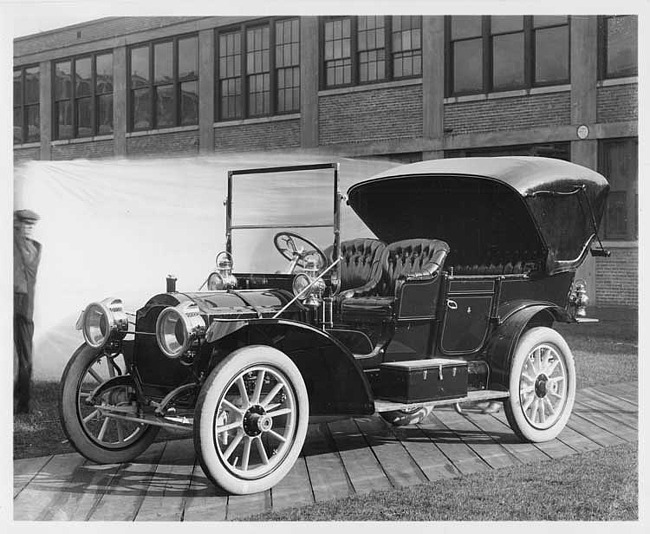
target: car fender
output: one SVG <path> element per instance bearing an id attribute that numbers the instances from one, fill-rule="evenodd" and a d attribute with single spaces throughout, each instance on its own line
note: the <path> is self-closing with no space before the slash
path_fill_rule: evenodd
<path id="1" fill-rule="evenodd" d="M 568 322 L 568 316 L 565 310 L 552 303 L 542 302 L 519 301 L 506 303 L 499 308 L 498 321 L 496 329 L 491 336 L 486 349 L 486 359 L 490 367 L 490 389 L 508 389 L 512 359 L 519 340 L 523 332 L 528 328 L 534 326 L 543 326 L 552 327 L 553 321 Z"/>
<path id="2" fill-rule="evenodd" d="M 235 331 L 216 341 L 212 365 L 215 365 L 234 350 L 243 346 L 258 345 L 266 345 L 274 347 L 286 354 L 297 366 L 305 382 L 309 397 L 311 416 L 332 415 L 368 415 L 374 413 L 374 398 L 369 384 L 360 366 L 352 354 L 343 344 L 323 330 L 303 323 L 285 319 L 256 319 L 248 321 Z"/>

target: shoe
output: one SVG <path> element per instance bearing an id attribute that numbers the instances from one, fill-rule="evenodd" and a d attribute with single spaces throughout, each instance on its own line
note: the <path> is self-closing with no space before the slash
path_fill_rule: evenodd
<path id="1" fill-rule="evenodd" d="M 502 404 L 503 403 L 493 401 L 483 408 L 482 411 L 483 414 L 497 413 L 501 410 Z"/>

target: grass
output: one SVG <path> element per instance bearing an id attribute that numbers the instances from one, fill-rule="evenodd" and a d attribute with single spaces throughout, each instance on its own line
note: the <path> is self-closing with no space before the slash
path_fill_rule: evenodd
<path id="1" fill-rule="evenodd" d="M 256 515 L 246 520 L 255 521 L 362 521 L 373 520 L 430 521 L 534 521 L 561 520 L 565 521 L 630 520 L 638 518 L 638 476 L 637 471 L 638 453 L 636 444 L 626 444 L 550 461 L 518 467 L 507 468 L 395 490 L 375 491 L 365 495 L 322 502 L 303 507 Z"/>
<path id="2" fill-rule="evenodd" d="M 557 323 L 553 326 L 564 336 L 572 350 L 576 365 L 577 389 L 603 384 L 624 382 L 638 377 L 638 316 L 636 310 L 624 308 L 598 308 L 591 311 L 590 316 L 600 319 L 600 323 L 590 324 L 563 324 Z"/>

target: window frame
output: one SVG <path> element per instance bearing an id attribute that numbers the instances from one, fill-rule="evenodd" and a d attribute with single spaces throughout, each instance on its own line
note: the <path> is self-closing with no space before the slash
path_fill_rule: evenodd
<path id="1" fill-rule="evenodd" d="M 302 19 L 298 16 L 283 16 L 247 21 L 217 28 L 214 31 L 214 83 L 215 87 L 214 96 L 215 122 L 223 122 L 279 116 L 300 113 L 301 107 L 301 96 L 302 67 L 300 59 Z M 268 36 L 269 107 L 268 112 L 252 114 L 250 110 L 249 100 L 250 96 L 248 77 L 260 73 L 248 73 L 247 66 L 247 31 L 259 28 L 268 28 Z M 239 33 L 240 45 L 239 55 L 240 67 L 239 75 L 227 79 L 239 80 L 241 91 L 235 98 L 239 99 L 239 105 L 240 113 L 235 116 L 224 117 L 222 111 L 220 67 L 220 36 L 232 33 Z M 276 57 L 278 43 L 276 37 L 277 24 L 298 20 L 297 38 L 298 50 L 298 60 L 296 65 L 278 67 Z M 278 72 L 285 69 L 298 67 L 298 94 L 296 106 L 287 110 L 280 111 L 278 79 Z"/>
<path id="2" fill-rule="evenodd" d="M 630 77 L 638 77 L 639 73 L 639 44 L 638 19 L 638 15 L 600 15 L 598 18 L 598 80 L 611 80 Z M 635 74 L 627 74 L 623 75 L 615 74 L 609 74 L 607 71 L 607 54 L 608 50 L 607 27 L 607 20 L 611 18 L 621 17 L 628 16 L 637 17 L 637 48 L 636 55 L 637 59 L 636 64 L 636 70 Z"/>
<path id="3" fill-rule="evenodd" d="M 523 30 L 506 30 L 493 34 L 491 29 L 492 25 L 492 15 L 481 15 L 481 36 L 468 38 L 452 39 L 451 25 L 453 16 L 446 15 L 445 20 L 445 97 L 454 97 L 512 91 L 569 84 L 571 76 L 571 16 L 567 15 L 566 22 L 545 25 L 541 27 L 535 28 L 533 22 L 534 15 L 523 15 Z M 537 54 L 535 38 L 538 31 L 550 28 L 565 27 L 567 28 L 567 74 L 565 78 L 546 82 L 535 81 Z M 524 47 L 523 78 L 523 84 L 514 84 L 496 89 L 494 87 L 494 65 L 493 36 L 509 35 L 523 32 Z M 469 91 L 454 91 L 454 64 L 453 43 L 460 41 L 482 39 L 482 88 Z"/>
<path id="4" fill-rule="evenodd" d="M 393 19 L 399 15 L 384 15 L 384 48 L 384 63 L 385 75 L 381 79 L 362 81 L 360 77 L 360 68 L 358 39 L 359 35 L 359 16 L 347 15 L 320 16 L 319 25 L 319 60 L 320 90 L 324 90 L 371 85 L 402 80 L 422 78 L 423 51 L 423 19 L 422 15 L 416 15 L 420 20 L 420 44 L 419 49 L 412 49 L 420 51 L 420 73 L 402 76 L 394 76 L 394 60 L 395 54 L 392 43 L 393 35 Z M 326 66 L 325 51 L 326 38 L 325 27 L 327 22 L 350 19 L 350 49 L 351 71 L 350 83 L 328 85 L 326 76 L 327 72 Z"/>
<path id="5" fill-rule="evenodd" d="M 132 133 L 145 131 L 160 130 L 185 126 L 198 126 L 199 120 L 198 112 L 196 123 L 188 124 L 183 124 L 182 112 L 181 87 L 184 83 L 192 82 L 196 83 L 198 99 L 200 71 L 199 50 L 200 46 L 198 32 L 189 32 L 183 34 L 132 44 L 127 48 L 127 107 L 128 111 L 127 132 Z M 193 77 L 180 80 L 179 73 L 179 41 L 191 38 L 196 39 L 197 50 L 196 63 L 196 73 Z M 156 110 L 157 98 L 157 88 L 171 85 L 173 89 L 174 100 L 173 125 L 158 126 Z M 172 42 L 172 82 L 155 82 L 155 46 Z M 148 66 L 148 78 L 147 83 L 137 87 L 132 86 L 132 50 L 147 48 Z M 148 105 L 150 120 L 150 125 L 146 128 L 135 128 L 134 122 L 135 118 L 134 107 L 136 100 L 133 96 L 134 90 L 149 89 L 149 100 Z"/>
<path id="6" fill-rule="evenodd" d="M 21 139 L 19 143 L 13 143 L 15 146 L 32 143 L 41 143 L 40 124 L 40 111 L 41 109 L 40 100 L 41 80 L 40 65 L 36 63 L 13 68 L 12 73 L 20 72 L 21 84 L 21 100 L 18 105 L 13 101 L 12 110 L 20 109 L 21 119 Z M 37 68 L 38 71 L 39 99 L 34 103 L 26 103 L 26 93 L 27 89 L 26 80 L 26 70 Z M 28 140 L 28 128 L 27 121 L 28 115 L 25 110 L 31 107 L 36 108 L 39 116 L 39 126 L 38 139 L 34 140 Z M 12 129 L 14 123 L 12 118 Z M 13 86 L 13 77 L 12 84 Z"/>
<path id="7" fill-rule="evenodd" d="M 608 146 L 624 145 L 634 146 L 636 154 L 636 179 L 631 183 L 627 183 L 624 188 L 617 184 L 610 178 L 610 201 L 614 198 L 614 194 L 622 192 L 626 193 L 626 203 L 627 227 L 625 233 L 614 233 L 609 227 L 609 222 L 611 202 L 606 205 L 601 226 L 601 234 L 604 241 L 622 241 L 631 242 L 638 241 L 639 227 L 639 213 L 638 194 L 640 165 L 639 160 L 639 137 L 624 137 L 622 138 L 610 138 L 600 140 L 598 144 L 598 168 L 600 173 L 606 176 L 612 176 L 611 161 L 611 154 L 608 150 Z"/>
<path id="8" fill-rule="evenodd" d="M 97 58 L 101 56 L 110 55 L 112 68 L 114 64 L 114 49 L 106 49 L 100 51 L 59 58 L 51 61 L 52 71 L 52 136 L 53 140 L 85 139 L 103 135 L 114 135 L 114 123 L 110 133 L 99 133 L 98 97 L 110 95 L 114 98 L 115 90 L 114 86 L 115 82 L 112 72 L 112 92 L 97 92 Z M 76 62 L 90 58 L 91 66 L 91 76 L 90 80 L 91 88 L 90 94 L 77 97 L 76 68 Z M 70 95 L 65 98 L 57 98 L 56 91 L 56 64 L 70 62 L 70 70 L 71 82 Z M 72 131 L 70 137 L 60 137 L 57 107 L 57 103 L 70 102 L 72 118 Z M 79 100 L 90 100 L 91 124 L 91 135 L 80 136 L 77 115 L 77 105 Z"/>

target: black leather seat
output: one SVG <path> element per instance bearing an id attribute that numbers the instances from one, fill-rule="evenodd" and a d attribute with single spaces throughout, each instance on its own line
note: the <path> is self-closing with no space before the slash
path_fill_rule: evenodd
<path id="1" fill-rule="evenodd" d="M 453 260 L 453 266 L 449 271 L 456 275 L 497 275 L 524 274 L 540 270 L 541 268 L 541 263 L 534 253 L 527 250 L 523 251 L 507 251 L 497 254 L 487 255 L 484 263 L 480 264 L 471 264 L 465 261 Z M 452 259 L 457 257 L 452 254 Z"/>
<path id="2" fill-rule="evenodd" d="M 369 294 L 375 291 L 381 280 L 381 257 L 386 245 L 380 240 L 368 238 L 358 238 L 352 240 L 348 240 L 341 243 L 341 258 L 340 268 L 341 288 L 336 300 Z M 328 247 L 324 252 L 328 259 L 333 260 L 333 247 Z"/>
<path id="3" fill-rule="evenodd" d="M 356 320 L 373 319 L 378 317 L 385 318 L 392 316 L 395 301 L 400 295 L 402 285 L 407 281 L 422 280 L 430 280 L 438 276 L 442 269 L 446 257 L 449 251 L 449 247 L 444 241 L 428 239 L 410 239 L 393 243 L 387 246 L 382 255 L 381 261 L 382 271 L 381 281 L 372 293 L 350 298 L 346 298 L 341 301 L 341 312 L 345 319 Z"/>

